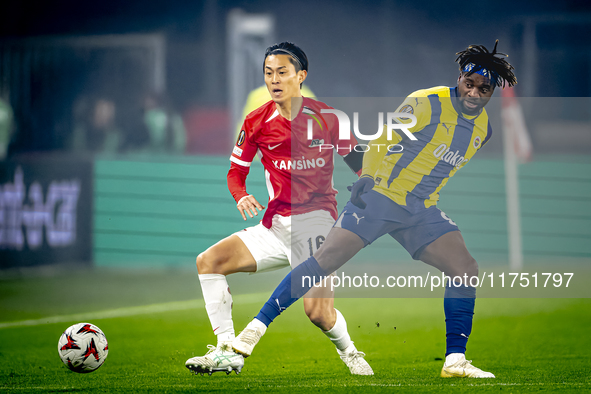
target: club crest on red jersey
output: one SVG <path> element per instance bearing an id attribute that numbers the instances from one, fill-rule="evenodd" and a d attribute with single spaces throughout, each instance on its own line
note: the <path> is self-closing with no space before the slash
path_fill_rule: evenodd
<path id="1" fill-rule="evenodd" d="M 324 139 L 316 139 L 312 140 L 310 145 L 308 146 L 311 148 L 321 146 L 324 144 Z"/>

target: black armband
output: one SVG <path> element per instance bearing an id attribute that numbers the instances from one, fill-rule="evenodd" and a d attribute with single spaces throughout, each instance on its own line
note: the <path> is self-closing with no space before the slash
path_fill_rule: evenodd
<path id="1" fill-rule="evenodd" d="M 356 173 L 362 169 L 363 165 L 363 157 L 364 153 L 353 150 L 348 154 L 344 157 L 344 159 L 345 163 L 349 166 L 354 173 Z"/>

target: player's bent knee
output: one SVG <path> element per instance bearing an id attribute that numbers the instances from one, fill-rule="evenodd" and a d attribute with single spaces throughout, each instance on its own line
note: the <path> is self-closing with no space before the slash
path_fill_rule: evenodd
<path id="1" fill-rule="evenodd" d="M 479 271 L 478 264 L 476 260 L 470 256 L 470 257 L 466 263 L 465 269 L 465 273 L 469 276 L 478 276 Z"/>
<path id="2" fill-rule="evenodd" d="M 222 261 L 209 249 L 199 254 L 196 260 L 197 267 L 199 274 L 224 274 L 222 265 Z"/>
<path id="3" fill-rule="evenodd" d="M 313 311 L 306 311 L 306 313 L 311 322 L 318 327 L 326 331 L 326 330 L 330 329 L 330 325 L 326 316 L 323 315 L 320 311 L 316 310 L 311 310 Z"/>
<path id="4" fill-rule="evenodd" d="M 208 273 L 208 266 L 205 254 L 205 252 L 203 252 L 198 255 L 196 259 L 196 264 L 199 274 L 203 274 Z"/>
<path id="5" fill-rule="evenodd" d="M 324 268 L 329 270 L 329 271 L 338 269 L 342 264 L 337 264 L 337 268 L 330 266 L 335 264 L 334 263 L 346 261 L 350 258 L 350 253 L 348 253 L 347 247 L 337 243 L 331 243 L 329 244 L 325 243 L 314 255 L 320 265 Z"/>
<path id="6" fill-rule="evenodd" d="M 450 273 L 454 276 L 459 276 L 461 277 L 465 275 L 469 277 L 474 276 L 478 276 L 478 265 L 476 260 L 470 256 L 469 257 L 461 261 L 456 262 L 452 268 Z"/>
<path id="7" fill-rule="evenodd" d="M 330 330 L 334 325 L 335 320 L 336 316 L 334 316 L 334 308 L 331 304 L 323 302 L 325 299 L 317 299 L 313 301 L 315 301 L 305 306 L 305 312 L 308 317 L 313 324 L 322 329 L 326 331 Z"/>
<path id="8" fill-rule="evenodd" d="M 472 256 L 468 256 L 463 259 L 458 259 L 448 263 L 444 267 L 443 271 L 447 275 L 451 277 L 463 277 L 465 274 L 469 277 L 478 276 L 479 272 L 478 263 Z"/>

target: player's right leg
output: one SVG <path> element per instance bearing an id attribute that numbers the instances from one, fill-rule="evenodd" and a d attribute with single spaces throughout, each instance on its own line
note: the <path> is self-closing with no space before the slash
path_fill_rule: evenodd
<path id="1" fill-rule="evenodd" d="M 233 235 L 222 240 L 209 248 L 198 256 L 196 262 L 204 300 L 207 313 L 214 333 L 217 337 L 217 346 L 208 345 L 209 350 L 204 356 L 191 358 L 186 361 L 186 367 L 197 373 L 210 373 L 218 371 L 224 371 L 228 373 L 234 370 L 239 373 L 244 364 L 243 357 L 232 350 L 231 343 L 235 336 L 232 318 L 232 296 L 225 276 L 237 272 L 256 272 L 256 261 L 240 237 Z"/>
<path id="2" fill-rule="evenodd" d="M 476 288 L 467 283 L 455 282 L 447 284 L 444 297 L 444 307 L 446 326 L 446 358 L 441 373 L 441 377 L 495 378 L 494 374 L 482 370 L 472 365 L 470 361 L 465 358 L 467 343 L 472 330 L 472 323 L 475 306 Z M 422 261 L 441 270 L 447 276 L 460 278 L 478 276 L 478 264 L 468 251 L 460 231 L 450 231 L 441 236 L 427 246 L 420 256 Z"/>
<path id="3" fill-rule="evenodd" d="M 330 287 L 330 279 L 320 287 L 314 287 L 307 293 L 303 300 L 305 312 L 312 323 L 319 327 L 335 346 L 339 356 L 353 375 L 374 375 L 373 371 L 370 365 L 365 359 L 365 354 L 357 349 L 351 338 L 347 328 L 347 323 L 345 318 L 340 311 L 334 308 L 334 292 Z"/>
<path id="4" fill-rule="evenodd" d="M 253 325 L 260 335 L 252 337 L 242 343 L 239 336 L 233 343 L 234 349 L 242 354 L 248 356 L 270 323 L 284 310 L 307 293 L 316 281 L 311 281 L 310 278 L 320 278 L 329 275 L 338 269 L 367 245 L 392 230 L 390 222 L 383 219 L 383 213 L 388 211 L 388 204 L 394 204 L 390 199 L 375 192 L 369 192 L 362 196 L 367 205 L 366 209 L 362 209 L 354 205 L 349 201 L 340 215 L 321 247 L 309 258 L 292 270 L 277 287 L 254 320 L 249 325 Z"/>
<path id="5" fill-rule="evenodd" d="M 348 331 L 346 319 L 340 311 L 335 308 L 334 291 L 331 286 L 332 277 L 324 280 L 322 286 L 312 288 L 303 299 L 304 310 L 311 322 L 322 330 L 323 334 L 333 343 L 340 358 L 349 369 L 352 375 L 373 375 L 373 370 L 365 358 L 365 354 L 357 349 Z M 322 242 L 334 226 L 335 222 L 331 216 L 325 211 L 319 211 L 316 220 L 310 220 L 304 215 L 293 216 L 291 245 L 292 267 L 296 267 L 309 257 L 314 255 L 314 245 L 316 250 L 316 256 L 322 266 L 323 259 L 320 255 L 320 250 L 325 250 Z M 330 248 L 330 243 L 327 248 L 329 259 L 335 258 L 341 260 Z M 326 217 L 321 219 L 322 215 Z"/>
<path id="6" fill-rule="evenodd" d="M 232 343 L 233 350 L 245 356 L 249 356 L 269 325 L 279 314 L 309 291 L 315 282 L 303 279 L 325 277 L 343 265 L 364 247 L 364 241 L 356 234 L 343 228 L 339 228 L 335 226 L 328 235 L 323 245 L 314 255 L 292 270 L 280 283 L 258 314 Z"/>
<path id="7" fill-rule="evenodd" d="M 349 201 L 322 245 L 314 255 L 292 270 L 277 287 L 269 299 L 263 306 L 256 318 L 252 320 L 232 344 L 234 350 L 244 355 L 249 356 L 271 322 L 287 308 L 309 291 L 313 284 L 308 278 L 315 278 L 324 277 L 337 270 L 368 244 L 394 229 L 392 223 L 383 219 L 383 213 L 388 211 L 388 204 L 394 204 L 390 199 L 375 192 L 369 192 L 363 197 L 368 206 L 364 209 L 355 206 Z"/>

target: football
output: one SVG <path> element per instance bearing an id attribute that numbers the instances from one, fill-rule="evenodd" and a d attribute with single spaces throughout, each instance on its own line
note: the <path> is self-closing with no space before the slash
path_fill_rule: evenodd
<path id="1" fill-rule="evenodd" d="M 78 323 L 67 328 L 62 334 L 58 342 L 58 353 L 63 363 L 71 370 L 78 373 L 87 373 L 92 372 L 99 368 L 104 362 L 108 354 L 108 343 L 105 334 L 96 326 L 90 323 Z"/>

